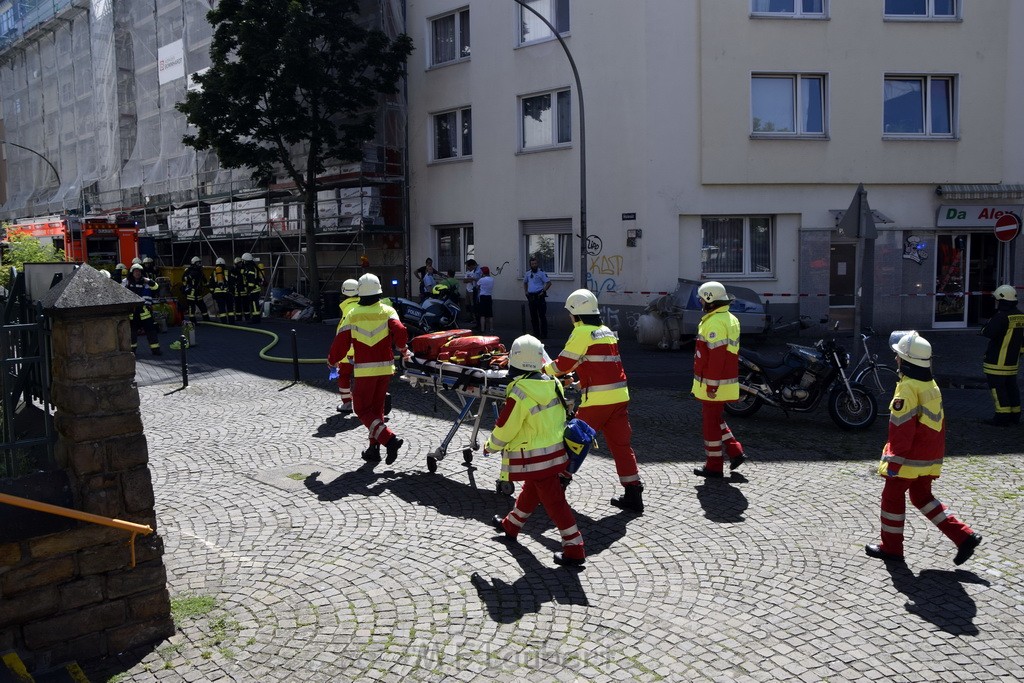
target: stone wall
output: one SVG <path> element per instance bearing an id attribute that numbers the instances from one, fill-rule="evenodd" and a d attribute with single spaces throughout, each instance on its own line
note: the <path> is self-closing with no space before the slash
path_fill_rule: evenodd
<path id="1" fill-rule="evenodd" d="M 15 649 L 32 669 L 72 660 L 85 661 L 160 640 L 173 634 L 161 538 L 156 534 L 135 537 L 137 567 L 131 568 L 130 533 L 83 522 L 71 530 L 0 545 L 0 652 Z M 147 445 L 140 414 L 128 316 L 140 299 L 86 265 L 48 293 L 43 303 L 52 324 L 52 399 L 56 409 L 54 423 L 58 436 L 56 455 L 59 465 L 67 471 L 77 510 L 157 527 Z"/>

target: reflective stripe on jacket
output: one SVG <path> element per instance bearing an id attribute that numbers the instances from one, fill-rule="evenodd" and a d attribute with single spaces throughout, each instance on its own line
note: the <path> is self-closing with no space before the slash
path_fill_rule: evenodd
<path id="1" fill-rule="evenodd" d="M 349 297 L 340 303 L 339 307 L 341 315 L 336 330 L 336 335 L 341 329 L 346 315 L 354 308 L 358 305 L 359 297 Z M 349 352 L 341 362 L 346 363 L 351 363 L 353 358 L 354 352 L 350 346 Z"/>
<path id="2" fill-rule="evenodd" d="M 699 400 L 725 402 L 739 399 L 738 362 L 740 335 L 740 325 L 738 320 L 729 310 L 726 304 L 704 315 L 700 321 L 695 345 L 693 379 L 691 391 Z M 707 392 L 708 387 L 715 387 L 717 392 L 714 397 L 710 397 Z"/>
<path id="3" fill-rule="evenodd" d="M 394 357 L 393 346 L 404 350 L 408 340 L 408 333 L 394 309 L 379 301 L 366 306 L 356 305 L 346 316 L 328 354 L 328 363 L 334 366 L 349 354 L 350 348 L 353 353 L 353 375 L 357 377 L 393 375 L 394 371 Z"/>
<path id="4" fill-rule="evenodd" d="M 1024 314 L 1017 309 L 1016 305 L 1005 307 L 1005 303 L 1001 303 L 999 308 L 982 330 L 982 334 L 989 339 L 983 362 L 983 372 L 992 375 L 1009 376 L 1016 375 L 1024 341 Z"/>
<path id="5" fill-rule="evenodd" d="M 137 281 L 130 276 L 123 284 L 124 287 L 141 298 L 146 299 L 156 297 L 159 290 L 159 286 L 155 281 L 145 278 Z M 151 309 L 152 301 L 145 303 L 139 312 L 140 316 L 140 320 L 146 320 L 152 317 L 152 313 Z"/>
<path id="6" fill-rule="evenodd" d="M 888 436 L 877 471 L 880 476 L 896 476 L 910 479 L 926 476 L 939 477 L 944 456 L 945 426 L 941 392 L 934 380 L 918 380 L 903 375 L 898 383 L 890 407 L 890 418 Z"/>
<path id="7" fill-rule="evenodd" d="M 502 451 L 501 481 L 520 481 L 542 479 L 554 476 L 565 470 L 568 460 L 563 442 L 566 414 L 561 395 L 561 386 L 557 381 L 532 374 L 515 380 L 507 387 L 505 404 L 485 447 L 489 451 Z"/>
<path id="8" fill-rule="evenodd" d="M 588 325 L 577 321 L 564 349 L 553 363 L 560 374 L 576 371 L 583 392 L 581 406 L 591 406 L 610 405 L 628 402 L 630 397 L 626 382 L 627 378 L 622 365 L 615 333 L 605 326 Z"/>

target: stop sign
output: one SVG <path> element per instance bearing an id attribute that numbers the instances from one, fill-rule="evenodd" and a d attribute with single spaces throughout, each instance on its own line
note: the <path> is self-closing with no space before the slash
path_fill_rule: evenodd
<path id="1" fill-rule="evenodd" d="M 994 227 L 995 236 L 1001 241 L 1006 242 L 1012 241 L 1020 231 L 1021 223 L 1020 219 L 1015 215 L 1010 212 L 999 217 L 996 221 Z"/>

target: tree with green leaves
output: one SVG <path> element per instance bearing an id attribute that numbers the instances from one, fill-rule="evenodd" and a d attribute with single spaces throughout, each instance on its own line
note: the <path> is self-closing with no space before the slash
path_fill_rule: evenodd
<path id="1" fill-rule="evenodd" d="M 413 41 L 405 34 L 392 38 L 379 30 L 367 28 L 358 0 L 223 0 L 206 15 L 214 28 L 210 69 L 194 78 L 200 89 L 189 92 L 177 106 L 197 132 L 184 136 L 183 143 L 198 150 L 214 150 L 224 168 L 252 168 L 254 180 L 266 179 L 281 169 L 293 180 L 303 202 L 311 298 L 319 304 L 320 288 L 317 254 L 316 221 L 317 176 L 324 172 L 326 161 L 352 162 L 361 160 L 363 145 L 375 137 L 377 109 L 384 96 L 396 94 Z"/>
<path id="2" fill-rule="evenodd" d="M 5 239 L 6 245 L 3 250 L 2 267 L 0 267 L 0 287 L 7 289 L 11 288 L 10 273 L 10 267 L 13 266 L 21 273 L 25 263 L 48 263 L 65 261 L 65 256 L 63 250 L 55 248 L 52 243 L 43 241 L 24 230 L 12 225 L 4 224 L 3 229 L 6 235 Z"/>

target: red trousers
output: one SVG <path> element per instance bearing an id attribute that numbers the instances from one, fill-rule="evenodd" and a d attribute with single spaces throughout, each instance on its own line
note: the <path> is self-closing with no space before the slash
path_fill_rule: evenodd
<path id="1" fill-rule="evenodd" d="M 345 404 L 352 402 L 352 391 L 351 391 L 353 367 L 351 363 L 342 362 L 337 367 L 338 371 L 337 384 L 342 402 Z"/>
<path id="2" fill-rule="evenodd" d="M 352 395 L 354 412 L 363 424 L 369 431 L 369 444 L 377 444 L 386 445 L 394 435 L 384 422 L 384 413 L 386 393 L 391 379 L 390 375 L 359 377 Z"/>
<path id="3" fill-rule="evenodd" d="M 884 552 L 899 556 L 904 554 L 903 548 L 906 501 L 907 492 L 913 505 L 957 546 L 973 533 L 972 529 L 948 512 L 948 508 L 934 496 L 931 490 L 932 481 L 937 477 L 925 476 L 912 479 L 893 477 L 886 477 L 881 499 L 881 548 Z"/>
<path id="4" fill-rule="evenodd" d="M 507 534 L 512 537 L 517 537 L 525 522 L 536 509 L 539 504 L 543 504 L 545 510 L 560 532 L 564 557 L 582 560 L 585 556 L 582 536 L 577 527 L 574 515 L 566 500 L 558 475 L 541 479 L 524 481 L 514 507 L 503 521 L 503 526 Z"/>
<path id="5" fill-rule="evenodd" d="M 723 472 L 723 443 L 730 460 L 743 454 L 742 445 L 735 438 L 723 417 L 724 401 L 701 401 L 702 407 L 702 428 L 706 460 L 705 469 L 712 472 Z"/>
<path id="6" fill-rule="evenodd" d="M 588 423 L 593 429 L 602 432 L 605 442 L 612 454 L 620 481 L 624 485 L 641 484 L 635 453 L 631 446 L 631 437 L 632 431 L 628 414 L 628 402 L 614 404 L 582 407 L 577 411 L 577 417 Z"/>

